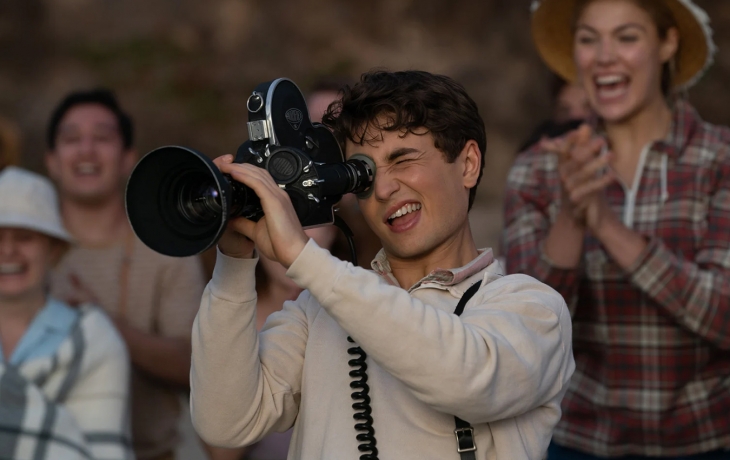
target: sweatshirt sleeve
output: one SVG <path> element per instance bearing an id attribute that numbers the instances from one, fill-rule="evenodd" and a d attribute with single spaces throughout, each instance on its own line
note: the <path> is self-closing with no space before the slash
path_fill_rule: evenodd
<path id="1" fill-rule="evenodd" d="M 192 420 L 198 434 L 208 443 L 224 447 L 235 447 L 252 444 L 272 431 L 284 431 L 292 426 L 298 413 L 305 348 L 308 335 L 308 325 L 305 313 L 300 306 L 309 303 L 305 294 L 295 302 L 286 302 L 282 311 L 271 315 L 262 334 L 268 337 L 261 346 L 256 328 L 255 259 L 235 259 L 218 252 L 212 279 L 204 291 L 192 334 L 191 401 Z"/>
<path id="2" fill-rule="evenodd" d="M 376 274 L 337 259 L 310 241 L 287 273 L 301 287 L 308 289 L 333 318 L 351 335 L 373 360 L 406 385 L 419 400 L 444 413 L 456 415 L 473 423 L 485 423 L 519 415 L 544 404 L 563 392 L 574 367 L 572 354 L 570 317 L 562 297 L 550 287 L 524 275 L 505 277 L 483 286 L 469 303 L 461 317 L 440 310 L 413 297 L 405 290 L 388 284 Z M 313 266 L 319 267 L 317 271 L 308 270 Z"/>

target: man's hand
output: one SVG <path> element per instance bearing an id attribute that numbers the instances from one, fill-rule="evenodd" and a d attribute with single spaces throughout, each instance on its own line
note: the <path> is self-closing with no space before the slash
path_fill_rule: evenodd
<path id="1" fill-rule="evenodd" d="M 234 257 L 252 257 L 254 246 L 265 256 L 280 263 L 288 268 L 299 255 L 308 241 L 287 193 L 276 184 L 268 171 L 252 165 L 233 163 L 233 156 L 227 155 L 213 161 L 224 174 L 228 174 L 235 180 L 242 183 L 252 189 L 259 199 L 265 215 L 257 223 L 244 218 L 237 218 L 230 221 L 226 230 L 219 243 L 219 248 L 224 254 Z"/>

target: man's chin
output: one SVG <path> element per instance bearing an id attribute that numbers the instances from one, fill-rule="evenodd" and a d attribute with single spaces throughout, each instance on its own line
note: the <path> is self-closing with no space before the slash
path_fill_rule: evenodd
<path id="1" fill-rule="evenodd" d="M 86 190 L 82 191 L 76 190 L 69 190 L 63 191 L 62 189 L 61 196 L 68 200 L 84 206 L 100 206 L 106 204 L 114 197 L 115 193 L 107 190 Z"/>
<path id="2" fill-rule="evenodd" d="M 426 256 L 430 251 L 428 248 L 422 247 L 389 247 L 385 246 L 384 248 L 386 254 L 390 259 L 407 260 L 411 261 L 418 260 Z"/>

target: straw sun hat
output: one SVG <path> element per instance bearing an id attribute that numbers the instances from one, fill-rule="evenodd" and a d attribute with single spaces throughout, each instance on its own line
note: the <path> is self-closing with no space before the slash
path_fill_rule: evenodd
<path id="1" fill-rule="evenodd" d="M 13 227 L 33 230 L 58 239 L 68 243 L 72 243 L 72 238 L 65 229 L 62 223 L 56 191 L 50 181 L 42 176 L 14 166 L 10 166 L 0 171 L 0 227 Z"/>
<path id="2" fill-rule="evenodd" d="M 680 41 L 676 59 L 676 71 L 673 82 L 676 89 L 685 89 L 695 84 L 713 62 L 716 47 L 712 39 L 712 32 L 706 12 L 689 0 L 653 0 L 664 2 L 672 12 L 679 31 Z M 573 32 L 572 28 L 577 0 L 534 0 L 532 6 L 532 33 L 534 42 L 541 57 L 550 68 L 565 79 L 572 82 L 576 80 L 576 71 L 573 59 Z"/>

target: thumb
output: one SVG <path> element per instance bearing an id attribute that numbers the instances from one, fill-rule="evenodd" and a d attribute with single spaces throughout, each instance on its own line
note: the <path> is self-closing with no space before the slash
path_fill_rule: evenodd
<path id="1" fill-rule="evenodd" d="M 576 136 L 577 137 L 576 141 L 579 143 L 584 143 L 590 141 L 593 136 L 593 129 L 588 123 L 584 123 L 578 128 Z"/>

